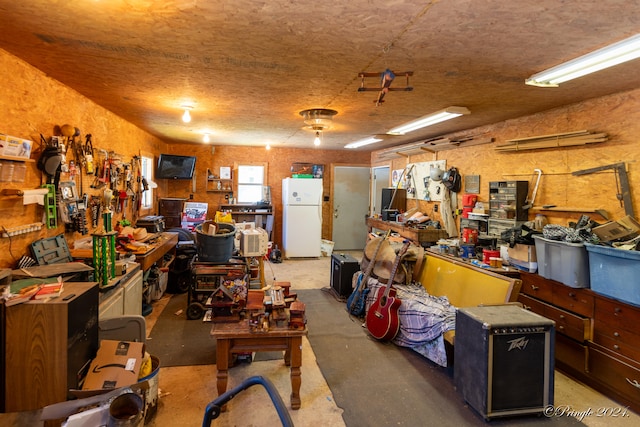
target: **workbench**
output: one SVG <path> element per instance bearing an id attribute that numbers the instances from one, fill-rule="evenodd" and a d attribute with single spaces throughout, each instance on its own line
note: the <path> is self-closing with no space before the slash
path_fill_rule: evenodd
<path id="1" fill-rule="evenodd" d="M 145 271 L 149 269 L 155 263 L 164 257 L 164 255 L 174 249 L 178 242 L 178 234 L 170 232 L 161 232 L 155 242 L 148 244 L 149 248 L 146 252 L 135 254 L 136 260 L 140 265 L 142 270 Z M 82 259 L 93 260 L 93 252 L 91 248 L 82 248 L 80 249 L 70 249 L 71 256 L 75 259 Z"/>
<path id="2" fill-rule="evenodd" d="M 372 232 L 373 228 L 385 231 L 390 230 L 397 233 L 401 236 L 425 247 L 431 246 L 439 240 L 448 238 L 448 234 L 444 229 L 422 228 L 406 226 L 402 223 L 391 221 L 385 221 L 381 219 L 371 217 L 367 217 L 366 222 L 369 232 Z"/>

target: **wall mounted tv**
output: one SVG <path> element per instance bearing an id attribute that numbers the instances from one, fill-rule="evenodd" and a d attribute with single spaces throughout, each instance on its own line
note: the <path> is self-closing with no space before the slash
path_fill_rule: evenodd
<path id="1" fill-rule="evenodd" d="M 195 156 L 184 156 L 165 154 L 160 154 L 158 161 L 155 178 L 160 179 L 192 179 L 195 168 L 196 158 Z"/>

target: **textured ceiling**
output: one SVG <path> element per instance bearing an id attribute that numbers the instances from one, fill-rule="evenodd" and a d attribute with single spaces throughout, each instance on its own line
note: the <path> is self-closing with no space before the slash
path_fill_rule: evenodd
<path id="1" fill-rule="evenodd" d="M 524 80 L 536 72 L 640 32 L 640 4 L 638 0 L 537 0 L 452 0 L 430 1 L 402 0 L 356 0 L 333 2 L 295 0 L 0 0 L 0 47 L 27 62 L 118 115 L 166 141 L 200 143 L 205 132 L 210 132 L 212 144 L 311 147 L 314 133 L 305 127 L 300 111 L 311 108 L 336 109 L 331 129 L 324 132 L 322 148 L 338 149 L 352 141 L 377 134 L 382 136 L 392 127 L 449 106 L 466 106 L 472 113 L 403 137 L 384 136 L 385 141 L 365 149 L 386 147 L 464 130 L 640 86 L 639 60 L 569 82 L 558 88 L 538 88 L 524 85 Z M 414 71 L 409 83 L 414 90 L 388 92 L 382 104 L 376 107 L 377 92 L 360 92 L 359 72 L 379 73 L 388 68 L 397 72 Z M 191 124 L 180 120 L 183 104 L 193 105 Z M 397 76 L 391 87 L 405 87 L 406 78 Z M 379 78 L 366 78 L 364 87 L 377 87 Z"/>

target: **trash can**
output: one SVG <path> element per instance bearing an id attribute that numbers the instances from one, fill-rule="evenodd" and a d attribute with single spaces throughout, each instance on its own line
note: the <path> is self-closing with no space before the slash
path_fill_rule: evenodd
<path id="1" fill-rule="evenodd" d="M 198 254 L 198 260 L 206 262 L 226 262 L 233 256 L 234 243 L 236 230 L 234 225 L 229 223 L 216 223 L 212 221 L 207 221 L 195 227 L 196 235 L 196 243 Z M 215 227 L 215 231 L 212 232 L 212 227 Z"/>

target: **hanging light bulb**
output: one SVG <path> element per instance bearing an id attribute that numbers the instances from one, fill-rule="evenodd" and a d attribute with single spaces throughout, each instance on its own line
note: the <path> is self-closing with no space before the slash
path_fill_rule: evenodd
<path id="1" fill-rule="evenodd" d="M 210 138 L 209 133 L 205 133 L 203 139 L 203 140 L 205 143 L 209 143 L 210 142 Z"/>
<path id="2" fill-rule="evenodd" d="M 184 113 L 182 116 L 182 118 L 183 122 L 188 123 L 191 121 L 191 116 L 189 110 L 189 108 L 185 108 Z"/>
<path id="3" fill-rule="evenodd" d="M 270 150 L 271 148 L 270 144 L 267 142 L 266 147 L 265 146 L 266 150 Z"/>
<path id="4" fill-rule="evenodd" d="M 319 131 L 316 131 L 316 135 L 314 140 L 314 144 L 315 146 L 319 146 L 321 144 L 320 133 Z"/>

